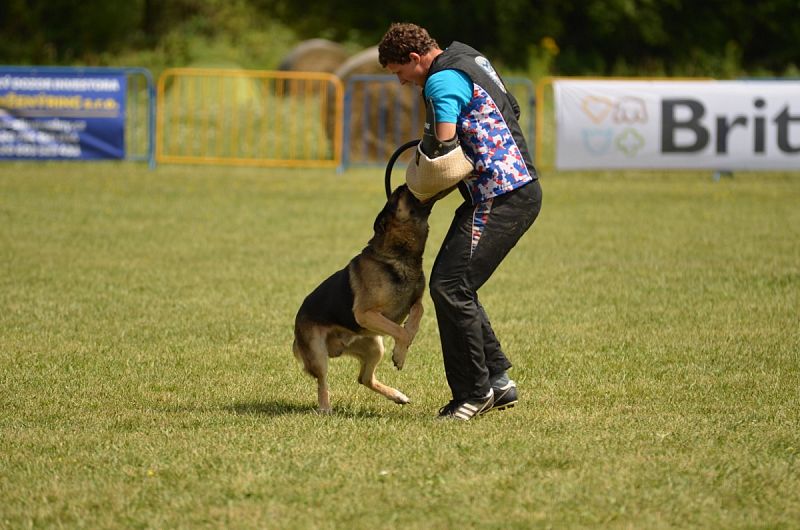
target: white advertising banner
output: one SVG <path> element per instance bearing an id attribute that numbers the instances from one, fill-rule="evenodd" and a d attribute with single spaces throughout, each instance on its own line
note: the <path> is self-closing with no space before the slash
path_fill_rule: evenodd
<path id="1" fill-rule="evenodd" d="M 553 82 L 557 132 L 556 165 L 559 169 L 664 168 L 736 170 L 741 169 L 777 169 L 800 170 L 800 81 L 634 81 L 612 80 L 557 80 Z"/>

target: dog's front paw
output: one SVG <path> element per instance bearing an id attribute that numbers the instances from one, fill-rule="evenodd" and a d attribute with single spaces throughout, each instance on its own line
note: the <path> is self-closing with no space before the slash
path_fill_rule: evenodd
<path id="1" fill-rule="evenodd" d="M 393 350 L 392 359 L 395 366 L 398 370 L 401 370 L 404 364 L 408 350 L 413 340 L 413 335 L 405 334 L 407 335 L 396 338 Z"/>
<path id="2" fill-rule="evenodd" d="M 395 367 L 400 371 L 403 367 L 405 362 L 407 350 L 407 347 L 403 348 L 400 348 L 396 345 L 393 351 L 392 360 Z"/>

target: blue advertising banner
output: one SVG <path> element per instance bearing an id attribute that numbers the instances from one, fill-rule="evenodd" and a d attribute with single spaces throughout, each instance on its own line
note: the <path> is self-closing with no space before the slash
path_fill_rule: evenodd
<path id="1" fill-rule="evenodd" d="M 85 159 L 121 159 L 125 157 L 125 112 L 126 78 L 124 73 L 115 71 L 107 73 L 61 70 L 56 73 L 22 72 L 17 68 L 6 70 L 0 68 L 0 159 Z"/>

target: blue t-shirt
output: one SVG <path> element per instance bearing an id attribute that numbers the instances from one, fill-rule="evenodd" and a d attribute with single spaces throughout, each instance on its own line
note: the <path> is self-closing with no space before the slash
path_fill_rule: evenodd
<path id="1" fill-rule="evenodd" d="M 459 70 L 447 69 L 435 73 L 428 78 L 424 86 L 425 97 L 433 100 L 433 104 L 437 123 L 457 123 L 457 119 L 462 110 L 473 97 L 473 85 L 469 76 Z"/>

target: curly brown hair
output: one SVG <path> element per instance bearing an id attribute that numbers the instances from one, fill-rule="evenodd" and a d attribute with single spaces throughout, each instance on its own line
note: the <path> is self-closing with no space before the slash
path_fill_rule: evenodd
<path id="1" fill-rule="evenodd" d="M 388 63 L 405 64 L 410 61 L 409 54 L 413 52 L 422 55 L 434 49 L 439 49 L 438 43 L 429 34 L 426 29 L 411 23 L 392 23 L 378 45 L 379 53 L 379 62 L 384 68 Z"/>

